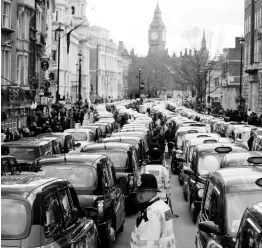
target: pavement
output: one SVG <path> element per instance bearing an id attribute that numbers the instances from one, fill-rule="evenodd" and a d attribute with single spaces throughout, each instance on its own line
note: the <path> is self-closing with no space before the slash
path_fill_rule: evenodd
<path id="1" fill-rule="evenodd" d="M 178 181 L 178 175 L 172 175 L 170 181 L 171 185 L 172 197 L 172 204 L 174 213 L 178 214 L 180 218 L 173 219 L 177 248 L 192 248 L 196 246 L 194 242 L 195 238 L 196 227 L 192 220 L 190 216 L 189 205 L 183 198 L 182 189 Z M 136 219 L 136 215 L 131 216 L 127 216 L 126 219 L 124 230 L 123 232 L 117 235 L 116 243 L 114 247 L 117 248 L 130 248 L 130 241 L 131 233 L 134 228 Z M 169 163 L 171 161 L 166 161 Z"/>

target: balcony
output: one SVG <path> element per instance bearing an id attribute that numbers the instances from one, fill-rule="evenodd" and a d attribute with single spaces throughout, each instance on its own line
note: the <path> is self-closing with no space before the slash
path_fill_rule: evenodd
<path id="1" fill-rule="evenodd" d="M 22 5 L 33 8 L 34 10 L 35 4 L 35 0 L 17 0 L 17 4 L 20 5 Z"/>

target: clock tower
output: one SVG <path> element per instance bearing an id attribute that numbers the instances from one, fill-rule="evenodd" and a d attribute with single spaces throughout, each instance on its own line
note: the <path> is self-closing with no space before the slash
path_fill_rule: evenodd
<path id="1" fill-rule="evenodd" d="M 154 13 L 154 15 L 153 20 L 150 25 L 149 27 L 148 36 L 149 50 L 148 54 L 151 55 L 158 55 L 163 54 L 165 53 L 166 37 L 166 31 L 164 23 L 163 23 L 161 11 L 159 7 L 159 6 L 158 2 Z"/>

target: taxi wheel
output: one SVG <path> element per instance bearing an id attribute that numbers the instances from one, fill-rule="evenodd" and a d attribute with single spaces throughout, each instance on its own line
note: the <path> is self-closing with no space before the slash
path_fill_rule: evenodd
<path id="1" fill-rule="evenodd" d="M 178 177 L 179 182 L 181 186 L 183 185 L 183 181 L 180 175 Z"/>
<path id="2" fill-rule="evenodd" d="M 188 201 L 188 198 L 187 193 L 183 188 L 183 196 L 185 201 Z"/>
<path id="3" fill-rule="evenodd" d="M 190 203 L 190 211 L 192 218 L 193 223 L 196 223 L 197 217 L 196 210 L 195 209 L 193 200 L 191 200 Z"/>

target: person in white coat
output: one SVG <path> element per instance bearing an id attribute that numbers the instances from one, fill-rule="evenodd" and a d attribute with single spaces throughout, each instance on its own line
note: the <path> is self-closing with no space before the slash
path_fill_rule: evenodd
<path id="1" fill-rule="evenodd" d="M 143 166 L 141 170 L 141 173 L 146 174 L 151 174 L 155 176 L 157 180 L 158 188 L 160 191 L 157 195 L 160 199 L 167 203 L 168 203 L 168 199 L 169 201 L 171 197 L 170 181 L 170 177 L 169 172 L 163 165 L 159 164 L 148 164 L 150 165 Z"/>
<path id="2" fill-rule="evenodd" d="M 158 191 L 157 181 L 155 176 L 151 174 L 141 174 L 141 178 L 138 182 L 137 193 L 137 199 L 140 210 L 139 214 L 136 220 L 136 225 L 134 230 L 131 235 L 131 243 L 130 241 L 131 248 L 176 248 L 175 236 L 173 226 L 173 216 L 171 211 L 168 205 L 157 196 Z"/>

